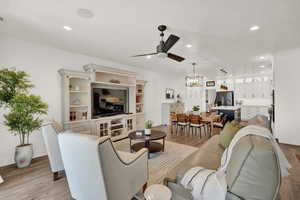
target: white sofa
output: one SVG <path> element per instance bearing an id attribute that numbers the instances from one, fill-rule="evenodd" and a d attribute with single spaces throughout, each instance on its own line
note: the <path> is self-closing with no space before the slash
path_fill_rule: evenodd
<path id="1" fill-rule="evenodd" d="M 72 197 L 78 200 L 129 200 L 146 184 L 148 177 L 148 154 L 147 149 L 143 149 L 134 154 L 125 152 L 116 151 L 109 136 L 100 138 L 95 136 L 84 135 L 71 133 L 64 133 L 58 135 L 62 157 L 69 186 Z"/>

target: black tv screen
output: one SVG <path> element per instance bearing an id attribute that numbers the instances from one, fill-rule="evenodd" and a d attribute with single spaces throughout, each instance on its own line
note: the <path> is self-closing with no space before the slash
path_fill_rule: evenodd
<path id="1" fill-rule="evenodd" d="M 217 92 L 216 96 L 215 103 L 217 106 L 234 106 L 234 92 L 232 91 L 221 91 Z"/>
<path id="2" fill-rule="evenodd" d="M 119 114 L 123 114 L 128 112 L 128 90 L 126 89 L 103 88 L 102 88 L 93 88 L 92 91 L 92 114 L 93 118 L 97 118 L 102 117 L 115 115 Z"/>

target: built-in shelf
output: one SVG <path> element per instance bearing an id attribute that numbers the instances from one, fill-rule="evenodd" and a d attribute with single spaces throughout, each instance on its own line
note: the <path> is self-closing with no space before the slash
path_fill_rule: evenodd
<path id="1" fill-rule="evenodd" d="M 81 90 L 77 91 L 73 90 L 74 91 L 71 90 L 68 92 L 73 93 L 88 93 L 88 91 L 79 91 Z"/>
<path id="2" fill-rule="evenodd" d="M 118 126 L 123 125 L 123 123 L 119 123 L 117 124 L 111 124 L 111 127 L 114 127 Z"/>
<path id="3" fill-rule="evenodd" d="M 68 124 L 77 123 L 91 121 L 87 119 L 83 119 L 81 120 L 77 120 L 69 121 L 65 121 L 64 124 Z"/>
<path id="4" fill-rule="evenodd" d="M 75 108 L 88 107 L 88 105 L 70 105 L 70 108 Z"/>
<path id="5" fill-rule="evenodd" d="M 127 137 L 129 133 L 135 130 L 137 126 L 142 127 L 144 127 L 144 108 L 144 92 L 145 81 L 136 80 L 137 73 L 108 67 L 100 66 L 93 64 L 84 66 L 84 72 L 64 69 L 60 69 L 59 72 L 62 77 L 62 103 L 64 127 L 67 130 L 71 130 L 75 132 L 102 136 L 112 135 L 114 140 L 122 139 Z M 93 98 L 92 87 L 97 87 L 104 88 L 112 88 L 121 89 L 125 88 L 128 92 L 129 112 L 133 114 L 122 114 L 115 116 L 109 116 L 96 119 L 92 119 L 92 106 L 91 101 Z M 134 113 L 139 112 L 137 117 Z M 139 101 L 138 105 L 134 104 Z"/>
<path id="6" fill-rule="evenodd" d="M 123 130 L 124 128 L 123 126 L 122 128 L 114 129 L 111 130 L 112 132 L 117 131 Z"/>
<path id="7" fill-rule="evenodd" d="M 136 83 L 136 113 L 143 113 L 144 111 L 144 93 L 145 81 L 141 81 L 137 80 Z M 143 127 L 144 121 L 143 123 L 144 119 L 139 120 L 138 122 L 140 125 L 140 127 Z M 142 116 L 141 114 L 138 116 Z"/>
<path id="8" fill-rule="evenodd" d="M 144 115 L 146 113 L 142 112 L 136 112 L 136 115 Z"/>
<path id="9" fill-rule="evenodd" d="M 98 82 L 93 82 L 91 83 L 98 84 L 109 85 L 114 86 L 118 86 L 131 87 L 135 87 L 135 84 L 126 84 L 122 83 L 118 84 L 118 83 L 105 82 L 101 82 L 97 81 Z"/>

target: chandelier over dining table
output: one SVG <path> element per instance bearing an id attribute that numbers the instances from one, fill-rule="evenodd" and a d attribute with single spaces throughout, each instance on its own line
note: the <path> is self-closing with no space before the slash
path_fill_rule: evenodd
<path id="1" fill-rule="evenodd" d="M 203 86 L 203 76 L 201 76 L 198 74 L 197 74 L 195 69 L 196 63 L 192 63 L 193 67 L 193 74 L 190 76 L 186 76 L 185 79 L 186 83 L 186 87 L 199 87 Z"/>

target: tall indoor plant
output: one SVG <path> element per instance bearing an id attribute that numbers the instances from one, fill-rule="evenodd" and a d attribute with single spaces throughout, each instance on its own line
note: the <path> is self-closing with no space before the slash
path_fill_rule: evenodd
<path id="1" fill-rule="evenodd" d="M 32 144 L 30 144 L 29 138 L 31 133 L 41 127 L 42 123 L 40 116 L 47 113 L 47 104 L 43 103 L 39 96 L 31 95 L 29 94 L 28 89 L 32 88 L 33 86 L 28 79 L 29 77 L 26 72 L 22 71 L 17 71 L 14 69 L 2 69 L 0 72 L 0 105 L 5 108 L 6 115 L 5 113 L 4 116 L 5 119 L 4 124 L 9 127 L 10 132 L 19 137 L 19 144 L 16 148 L 15 153 L 15 161 L 18 168 L 22 168 L 28 166 L 31 162 L 33 154 Z"/>

